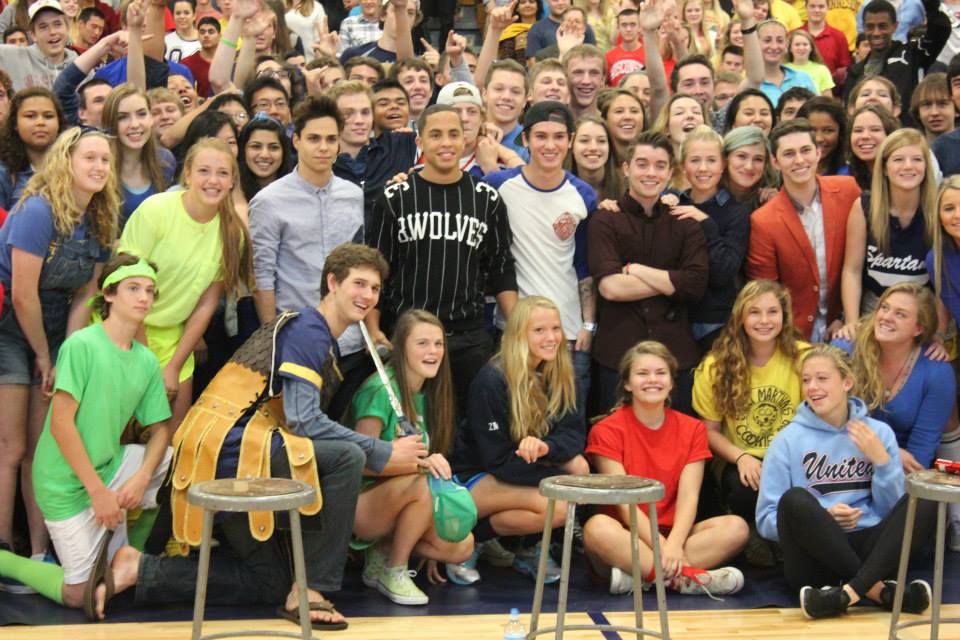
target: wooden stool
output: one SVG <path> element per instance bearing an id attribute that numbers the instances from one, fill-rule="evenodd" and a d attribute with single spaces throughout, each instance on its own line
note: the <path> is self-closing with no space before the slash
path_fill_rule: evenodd
<path id="1" fill-rule="evenodd" d="M 592 630 L 636 633 L 638 639 L 647 634 L 669 640 L 666 600 L 660 556 L 659 533 L 657 522 L 656 502 L 664 497 L 664 487 L 659 481 L 633 476 L 625 476 L 592 474 L 587 476 L 569 475 L 554 476 L 540 481 L 539 493 L 548 499 L 531 619 L 531 628 L 527 639 L 546 633 L 555 633 L 555 638 L 562 639 L 565 630 Z M 573 529 L 576 504 L 634 505 L 648 503 L 658 609 L 661 630 L 658 632 L 643 628 L 642 581 L 639 559 L 637 514 L 635 508 L 630 510 L 630 520 L 633 590 L 635 617 L 635 627 L 605 624 L 565 625 Z M 538 620 L 541 609 L 546 568 L 556 500 L 567 501 L 556 626 L 538 629 Z"/>
<path id="2" fill-rule="evenodd" d="M 307 591 L 307 584 L 299 512 L 299 507 L 311 504 L 315 498 L 315 489 L 303 482 L 281 478 L 253 478 L 249 479 L 219 479 L 193 485 L 189 488 L 187 496 L 189 503 L 203 508 L 203 525 L 193 620 L 192 640 L 212 640 L 216 638 L 251 636 L 266 636 L 300 638 L 307 640 L 313 639 Z M 241 631 L 201 635 L 210 559 L 210 551 L 214 514 L 219 511 L 234 512 L 287 511 L 289 515 L 296 581 L 299 593 L 299 616 L 301 633 L 285 631 Z"/>
<path id="3" fill-rule="evenodd" d="M 906 478 L 905 488 L 909 498 L 897 578 L 897 583 L 888 639 L 895 640 L 899 638 L 899 630 L 907 627 L 925 625 L 931 625 L 930 640 L 938 638 L 940 622 L 951 623 L 960 623 L 960 618 L 940 618 L 940 610 L 942 591 L 946 508 L 947 504 L 960 502 L 960 477 L 933 470 L 923 470 L 911 474 Z M 933 598 L 931 605 L 931 617 L 916 621 L 898 622 L 901 611 L 918 498 L 937 502 L 937 526 L 935 556 Z"/>

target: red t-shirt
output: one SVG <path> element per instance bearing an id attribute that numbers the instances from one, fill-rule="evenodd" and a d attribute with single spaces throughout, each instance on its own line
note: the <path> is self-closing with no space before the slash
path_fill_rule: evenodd
<path id="1" fill-rule="evenodd" d="M 645 69 L 645 51 L 641 42 L 640 47 L 633 51 L 626 51 L 619 46 L 608 51 L 606 55 L 609 83 L 611 87 L 616 87 L 622 77 L 628 73 Z"/>
<path id="2" fill-rule="evenodd" d="M 825 29 L 820 34 L 813 36 L 815 45 L 825 64 L 833 75 L 840 68 L 848 67 L 852 61 L 847 39 L 844 33 L 833 27 L 825 24 Z M 808 23 L 804 23 L 800 28 L 809 32 Z"/>
<path id="3" fill-rule="evenodd" d="M 678 486 L 681 473 L 687 464 L 711 458 L 705 424 L 698 419 L 670 409 L 665 409 L 665 419 L 659 429 L 650 429 L 637 419 L 631 406 L 626 406 L 618 410 L 594 426 L 590 432 L 585 453 L 599 455 L 623 464 L 627 474 L 658 480 L 664 485 L 664 498 L 657 503 L 658 525 L 663 526 L 673 526 Z M 606 512 L 615 517 L 616 509 Z M 648 513 L 647 505 L 642 505 L 644 513 Z"/>
<path id="4" fill-rule="evenodd" d="M 187 67 L 193 75 L 196 82 L 196 91 L 199 96 L 205 98 L 211 96 L 211 88 L 209 80 L 209 71 L 211 63 L 204 59 L 199 51 L 198 52 L 180 60 L 180 63 Z"/>

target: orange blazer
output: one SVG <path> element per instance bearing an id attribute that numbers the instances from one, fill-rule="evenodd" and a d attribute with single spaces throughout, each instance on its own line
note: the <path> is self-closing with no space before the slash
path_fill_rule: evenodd
<path id="1" fill-rule="evenodd" d="M 747 276 L 751 279 L 768 279 L 778 281 L 789 289 L 792 299 L 792 307 L 795 325 L 806 339 L 810 338 L 818 306 L 820 286 L 828 286 L 828 324 L 841 316 L 840 280 L 843 262 L 847 221 L 851 208 L 861 192 L 854 179 L 848 176 L 818 176 L 826 245 L 827 283 L 821 283 L 814 251 L 801 222 L 797 211 L 784 189 L 751 215 L 751 231 L 747 261 Z"/>

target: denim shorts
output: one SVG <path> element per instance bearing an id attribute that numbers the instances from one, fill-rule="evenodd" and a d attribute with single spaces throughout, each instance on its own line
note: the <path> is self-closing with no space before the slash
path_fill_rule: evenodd
<path id="1" fill-rule="evenodd" d="M 35 355 L 20 327 L 9 300 L 6 300 L 0 320 L 0 384 L 11 384 L 22 385 L 39 384 L 41 380 L 33 375 L 35 367 Z"/>

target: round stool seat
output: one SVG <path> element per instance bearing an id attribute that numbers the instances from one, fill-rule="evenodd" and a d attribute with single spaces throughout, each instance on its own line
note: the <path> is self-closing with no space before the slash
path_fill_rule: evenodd
<path id="1" fill-rule="evenodd" d="M 316 492 L 313 487 L 300 481 L 282 478 L 235 478 L 208 481 L 190 486 L 188 493 L 188 502 L 208 510 L 230 512 L 273 511 L 286 511 L 310 504 L 314 501 Z"/>
<path id="2" fill-rule="evenodd" d="M 615 475 L 591 474 L 589 475 L 561 475 L 543 479 L 539 486 L 539 491 L 544 497 L 584 504 L 627 504 L 656 502 L 664 497 L 664 487 L 659 481 L 630 475 Z"/>
<path id="3" fill-rule="evenodd" d="M 933 469 L 911 473 L 905 480 L 905 489 L 907 494 L 919 498 L 938 502 L 953 503 L 960 502 L 960 475 L 949 474 Z"/>

